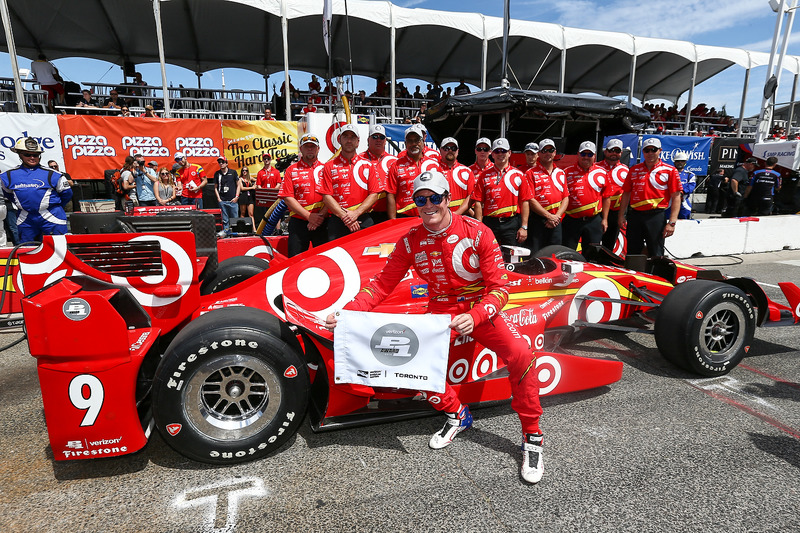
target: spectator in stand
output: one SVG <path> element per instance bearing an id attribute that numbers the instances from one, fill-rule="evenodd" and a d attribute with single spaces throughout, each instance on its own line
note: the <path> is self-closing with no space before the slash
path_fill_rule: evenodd
<path id="1" fill-rule="evenodd" d="M 389 171 L 386 184 L 387 198 L 387 208 L 388 218 L 416 216 L 415 206 L 412 195 L 414 179 L 423 171 L 435 169 L 436 161 L 426 157 L 424 141 L 426 134 L 425 130 L 419 125 L 412 125 L 405 131 L 405 139 L 406 149 L 398 155 L 398 159 Z"/>
<path id="2" fill-rule="evenodd" d="M 386 80 L 384 76 L 379 76 L 377 80 L 376 88 L 376 92 L 379 97 L 386 97 L 390 96 L 390 84 Z"/>
<path id="3" fill-rule="evenodd" d="M 273 117 L 271 109 L 268 105 L 267 107 L 264 108 L 264 114 L 261 119 L 261 120 L 272 121 L 277 120 Z"/>
<path id="4" fill-rule="evenodd" d="M 302 109 L 306 103 L 306 102 L 300 94 L 299 91 L 296 90 L 292 92 L 290 104 L 291 106 L 291 111 L 294 116 L 302 112 Z"/>
<path id="5" fill-rule="evenodd" d="M 624 146 L 620 139 L 611 139 L 607 142 L 604 152 L 604 159 L 598 165 L 606 170 L 608 177 L 608 184 L 611 188 L 611 194 L 609 198 L 609 209 L 607 219 L 607 228 L 604 232 L 601 243 L 604 247 L 612 251 L 614 250 L 619 233 L 618 219 L 623 187 L 629 173 L 628 166 L 620 162 L 621 156 Z"/>
<path id="6" fill-rule="evenodd" d="M 375 224 L 388 220 L 387 205 L 387 197 L 386 186 L 389 172 L 396 162 L 398 158 L 385 151 L 386 141 L 385 128 L 379 124 L 375 124 L 369 126 L 368 149 L 359 155 L 361 158 L 371 163 L 370 173 L 374 173 L 381 185 L 381 190 L 372 209 L 372 217 Z"/>
<path id="7" fill-rule="evenodd" d="M 573 249 L 577 249 L 579 241 L 584 249 L 591 244 L 601 244 L 603 234 L 608 228 L 608 215 L 610 207 L 610 198 L 613 192 L 607 172 L 604 168 L 596 164 L 596 146 L 591 140 L 580 143 L 577 163 L 565 169 L 566 184 L 569 192 L 569 203 L 563 223 L 562 244 Z"/>
<path id="8" fill-rule="evenodd" d="M 724 217 L 737 217 L 742 215 L 743 196 L 742 192 L 746 185 L 750 181 L 750 176 L 756 167 L 757 161 L 756 157 L 749 157 L 740 166 L 735 168 L 729 179 L 728 202 L 727 208 L 723 214 Z"/>
<path id="9" fill-rule="evenodd" d="M 317 111 L 317 108 L 314 104 L 314 96 L 309 96 L 307 105 L 301 110 L 301 115 L 306 115 L 310 113 L 313 113 Z"/>
<path id="10" fill-rule="evenodd" d="M 626 230 L 627 246 L 627 255 L 642 254 L 646 245 L 649 257 L 664 256 L 664 239 L 674 234 L 680 203 L 681 186 L 677 170 L 660 159 L 661 141 L 656 137 L 644 139 L 643 148 L 644 161 L 631 167 L 623 189 L 618 222 L 621 227 L 627 214 L 628 222 Z M 670 207 L 669 217 L 665 217 L 665 210 Z M 629 205 L 632 210 L 627 213 Z"/>
<path id="11" fill-rule="evenodd" d="M 673 159 L 674 165 L 679 174 L 679 178 L 682 186 L 681 197 L 681 205 L 677 219 L 691 219 L 692 207 L 691 195 L 694 191 L 697 185 L 696 176 L 693 172 L 684 169 L 688 159 L 688 154 L 681 150 L 675 152 Z"/>
<path id="12" fill-rule="evenodd" d="M 261 155 L 263 165 L 262 169 L 257 173 L 257 188 L 259 189 L 276 188 L 281 186 L 281 179 L 280 172 L 271 165 L 272 159 L 270 153 L 266 152 Z"/>
<path id="13" fill-rule="evenodd" d="M 540 149 L 538 143 L 532 142 L 526 145 L 523 152 L 527 163 L 517 167 L 521 172 L 526 173 L 527 171 L 535 166 L 538 158 L 538 154 Z"/>
<path id="14" fill-rule="evenodd" d="M 181 184 L 181 204 L 186 205 L 194 205 L 199 209 L 203 209 L 203 189 L 207 183 L 207 178 L 202 166 L 195 164 L 190 164 L 185 156 L 182 152 L 177 152 L 174 157 L 178 165 L 177 174 Z"/>
<path id="15" fill-rule="evenodd" d="M 161 167 L 158 174 L 159 180 L 153 187 L 154 196 L 156 197 L 157 204 L 162 206 L 167 205 L 175 205 L 180 202 L 177 199 L 178 192 L 173 175 L 166 167 Z"/>
<path id="16" fill-rule="evenodd" d="M 42 90 L 47 91 L 47 106 L 51 114 L 55 112 L 54 104 L 54 100 L 57 100 L 59 105 L 64 105 L 65 101 L 65 90 L 62 79 L 57 69 L 53 64 L 49 62 L 44 54 L 39 54 L 38 59 L 32 62 L 30 69 L 31 73 L 39 84 Z"/>
<path id="17" fill-rule="evenodd" d="M 215 194 L 220 207 L 222 218 L 223 232 L 230 230 L 230 219 L 236 217 L 238 213 L 238 201 L 241 191 L 241 185 L 238 174 L 235 170 L 229 168 L 227 158 L 221 157 L 217 159 L 220 169 L 214 174 L 215 186 Z"/>
<path id="18" fill-rule="evenodd" d="M 120 108 L 120 116 L 125 118 L 129 118 L 132 116 L 130 110 L 128 106 L 124 106 Z"/>
<path id="19" fill-rule="evenodd" d="M 752 176 L 747 186 L 743 195 L 746 202 L 749 214 L 761 216 L 769 216 L 772 212 L 774 201 L 774 197 L 779 191 L 781 187 L 781 176 L 779 172 L 774 169 L 778 162 L 778 157 L 770 156 L 766 161 L 766 167 L 755 171 Z"/>
<path id="20" fill-rule="evenodd" d="M 428 95 L 428 100 L 431 100 L 434 105 L 439 102 L 442 98 L 443 89 L 437 80 L 433 86 L 432 91 Z"/>
<path id="21" fill-rule="evenodd" d="M 718 168 L 707 178 L 706 190 L 707 196 L 705 206 L 705 212 L 708 214 L 718 214 L 724 211 L 725 197 L 721 192 L 727 184 L 728 180 L 724 173 L 724 169 Z"/>
<path id="22" fill-rule="evenodd" d="M 134 79 L 131 83 L 134 87 L 130 91 L 131 96 L 140 96 L 138 97 L 146 96 L 146 90 L 141 87 L 147 87 L 147 83 L 142 79 L 142 74 L 139 72 L 134 72 Z"/>
<path id="23" fill-rule="evenodd" d="M 323 204 L 322 195 L 316 190 L 323 170 L 323 164 L 318 160 L 319 140 L 315 135 L 308 133 L 299 138 L 299 149 L 301 158 L 286 169 L 284 180 L 279 195 L 284 201 L 291 212 L 288 224 L 288 256 L 292 257 L 307 250 L 311 244 L 316 248 L 328 242 L 327 223 L 328 208 Z"/>
<path id="24" fill-rule="evenodd" d="M 128 155 L 125 159 L 122 167 L 120 171 L 119 184 L 124 196 L 120 199 L 122 211 L 125 210 L 127 201 L 130 201 L 134 206 L 138 206 L 138 198 L 136 194 L 136 184 L 135 175 L 138 171 L 138 163 L 134 156 Z"/>
<path id="25" fill-rule="evenodd" d="M 488 158 L 491 150 L 491 142 L 487 137 L 483 137 L 476 140 L 475 151 L 476 161 L 469 167 L 477 179 L 481 172 L 483 171 L 491 165 L 491 160 Z"/>
<path id="26" fill-rule="evenodd" d="M 526 172 L 525 176 L 531 192 L 528 238 L 525 245 L 534 254 L 545 246 L 562 244 L 562 221 L 569 204 L 569 194 L 563 169 L 555 166 L 554 161 L 556 150 L 555 143 L 550 139 L 544 139 L 540 145 L 539 157 L 535 165 Z"/>
<path id="27" fill-rule="evenodd" d="M 145 111 L 139 116 L 141 117 L 154 118 L 158 118 L 158 117 L 155 113 L 153 106 L 149 104 L 145 106 Z"/>
<path id="28" fill-rule="evenodd" d="M 146 165 L 144 156 L 140 155 L 135 156 L 137 167 L 133 173 L 136 184 L 136 194 L 140 206 L 153 206 L 157 205 L 156 199 L 153 190 L 153 184 L 157 182 L 158 178 L 154 170 Z M 150 165 L 157 167 L 156 161 L 151 161 Z"/>
<path id="29" fill-rule="evenodd" d="M 309 92 L 314 91 L 320 92 L 322 89 L 321 84 L 320 84 L 316 75 L 312 75 L 311 80 L 308 84 L 308 88 Z"/>
<path id="30" fill-rule="evenodd" d="M 58 163 L 54 160 L 49 160 L 47 164 L 48 168 L 49 168 L 55 172 L 60 172 Z M 63 171 L 62 175 L 66 180 L 68 185 L 71 187 L 75 186 L 75 182 L 71 178 L 69 174 Z M 64 210 L 67 212 L 73 212 L 73 201 L 71 198 L 64 206 Z"/>
<path id="31" fill-rule="evenodd" d="M 497 138 L 492 145 L 492 154 L 493 164 L 476 177 L 476 185 L 472 196 L 475 218 L 490 228 L 499 244 L 513 246 L 524 243 L 527 239 L 530 193 L 527 180 L 519 170 L 509 164 L 510 154 L 510 146 L 506 138 Z"/>
<path id="32" fill-rule="evenodd" d="M 287 77 L 289 79 L 284 81 L 282 85 L 281 84 L 280 92 L 281 96 L 285 95 L 286 93 L 291 94 L 295 91 L 297 90 L 291 83 L 291 77 Z M 288 84 L 289 90 L 287 91 L 286 89 L 287 85 L 287 81 L 288 81 Z"/>
<path id="33" fill-rule="evenodd" d="M 449 208 L 454 214 L 461 215 L 470 211 L 471 197 L 475 187 L 476 178 L 470 169 L 457 161 L 459 150 L 458 141 L 452 137 L 447 137 L 442 141 L 440 149 L 440 158 L 439 170 L 447 179 L 449 184 L 450 196 Z"/>
<path id="34" fill-rule="evenodd" d="M 450 87 L 448 87 L 445 92 L 444 99 L 450 98 L 452 95 L 452 88 Z"/>
<path id="35" fill-rule="evenodd" d="M 118 109 L 124 106 L 128 106 L 125 100 L 119 96 L 117 89 L 112 89 L 110 93 L 110 97 L 106 99 L 106 100 L 103 106 L 104 108 L 113 109 Z"/>
<path id="36" fill-rule="evenodd" d="M 466 85 L 465 81 L 462 77 L 458 86 L 456 86 L 453 92 L 456 96 L 470 94 L 471 92 L 470 88 Z"/>
<path id="37" fill-rule="evenodd" d="M 91 91 L 87 89 L 83 89 L 81 99 L 76 103 L 76 107 L 91 108 L 97 108 L 98 104 L 95 98 L 92 97 Z"/>
<path id="38" fill-rule="evenodd" d="M 359 135 L 356 126 L 350 123 L 340 126 L 338 138 L 341 148 L 339 155 L 325 163 L 317 191 L 322 195 L 324 204 L 332 215 L 328 223 L 328 236 L 330 241 L 364 228 L 372 226 L 374 222 L 371 216 L 370 211 L 376 201 L 381 188 L 381 182 L 371 172 L 367 172 L 366 184 L 363 180 L 363 175 L 356 177 L 356 164 L 362 161 L 356 152 L 359 142 Z"/>
<path id="39" fill-rule="evenodd" d="M 425 118 L 427 110 L 427 103 L 423 101 L 420 105 L 420 108 L 416 114 L 414 118 L 416 122 L 421 123 Z"/>
<path id="40" fill-rule="evenodd" d="M 240 169 L 240 185 L 241 191 L 239 199 L 240 217 L 250 217 L 254 228 L 255 227 L 254 218 L 255 192 L 257 185 L 256 179 L 251 175 L 247 166 Z"/>
<path id="41" fill-rule="evenodd" d="M 417 85 L 413 94 L 413 98 L 419 100 L 425 99 L 422 93 L 421 92 L 421 86 Z"/>

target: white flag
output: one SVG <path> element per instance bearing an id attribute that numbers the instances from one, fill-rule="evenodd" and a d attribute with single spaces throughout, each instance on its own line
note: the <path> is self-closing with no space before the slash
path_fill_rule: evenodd
<path id="1" fill-rule="evenodd" d="M 323 19 L 323 38 L 326 51 L 329 57 L 331 53 L 330 46 L 330 27 L 332 19 L 332 0 L 324 0 Z"/>
<path id="2" fill-rule="evenodd" d="M 451 315 L 410 315 L 347 311 L 340 311 L 337 316 L 337 325 L 334 331 L 334 383 L 353 383 L 376 387 L 389 387 L 443 393 L 445 388 L 450 336 Z"/>

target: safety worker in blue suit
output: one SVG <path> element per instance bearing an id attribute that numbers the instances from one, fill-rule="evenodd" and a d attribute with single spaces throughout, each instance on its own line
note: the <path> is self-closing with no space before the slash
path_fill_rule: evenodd
<path id="1" fill-rule="evenodd" d="M 51 169 L 40 166 L 40 162 L 43 151 L 38 141 L 32 137 L 18 139 L 12 150 L 18 154 L 23 164 L 0 174 L 0 180 L 5 197 L 17 212 L 17 224 L 20 242 L 40 241 L 43 235 L 62 235 L 68 233 L 64 205 L 71 200 L 73 193 L 67 180 L 64 175 Z"/>
<path id="2" fill-rule="evenodd" d="M 684 170 L 688 159 L 688 154 L 683 151 L 676 151 L 673 157 L 673 162 L 675 167 L 678 171 L 682 188 L 681 201 L 681 207 L 678 215 L 678 219 L 690 219 L 692 211 L 691 195 L 697 186 L 696 175 L 692 172 L 688 170 Z"/>

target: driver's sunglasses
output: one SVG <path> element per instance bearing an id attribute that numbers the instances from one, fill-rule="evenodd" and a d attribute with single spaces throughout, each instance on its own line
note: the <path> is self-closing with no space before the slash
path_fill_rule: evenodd
<path id="1" fill-rule="evenodd" d="M 444 195 L 435 193 L 430 196 L 416 196 L 413 198 L 414 202 L 417 207 L 424 207 L 429 199 L 433 205 L 440 205 L 444 199 Z"/>

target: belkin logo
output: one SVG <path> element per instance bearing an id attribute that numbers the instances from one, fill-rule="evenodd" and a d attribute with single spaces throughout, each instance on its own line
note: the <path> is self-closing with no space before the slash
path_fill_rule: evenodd
<path id="1" fill-rule="evenodd" d="M 44 188 L 44 183 L 40 180 L 35 180 L 30 183 L 20 183 L 13 185 L 13 189 L 17 190 L 18 189 L 25 189 L 29 188 L 33 189 Z"/>

